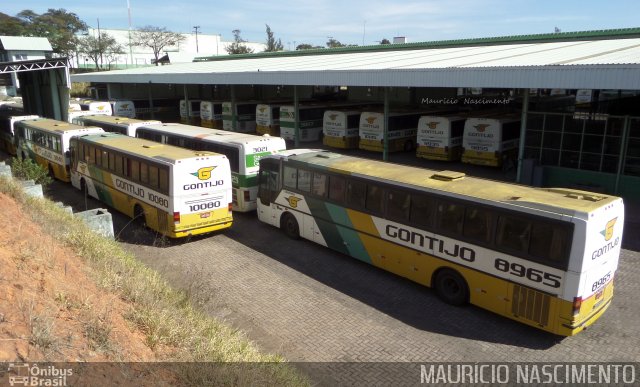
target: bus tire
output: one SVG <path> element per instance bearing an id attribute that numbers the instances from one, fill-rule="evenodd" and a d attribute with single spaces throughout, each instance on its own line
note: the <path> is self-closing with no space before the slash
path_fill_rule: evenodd
<path id="1" fill-rule="evenodd" d="M 84 178 L 81 178 L 80 183 L 80 189 L 83 193 L 85 196 L 87 193 L 87 191 L 86 182 Z"/>
<path id="2" fill-rule="evenodd" d="M 135 222 L 143 227 L 146 227 L 146 217 L 143 207 L 138 204 L 137 203 L 134 207 L 134 220 Z"/>
<path id="3" fill-rule="evenodd" d="M 48 171 L 49 175 L 51 178 L 55 178 L 55 173 L 52 165 L 50 164 L 48 164 Z"/>
<path id="4" fill-rule="evenodd" d="M 281 219 L 281 227 L 284 231 L 287 236 L 293 239 L 300 239 L 299 227 L 298 223 L 295 217 L 291 214 L 287 212 L 288 213 L 284 213 Z"/>
<path id="5" fill-rule="evenodd" d="M 404 151 L 412 151 L 414 149 L 414 145 L 412 140 L 407 140 L 404 145 Z"/>
<path id="6" fill-rule="evenodd" d="M 440 299 L 448 304 L 458 306 L 468 303 L 469 297 L 469 288 L 464 278 L 457 272 L 451 269 L 447 269 L 446 268 L 438 271 L 435 276 L 434 286 L 436 293 Z"/>

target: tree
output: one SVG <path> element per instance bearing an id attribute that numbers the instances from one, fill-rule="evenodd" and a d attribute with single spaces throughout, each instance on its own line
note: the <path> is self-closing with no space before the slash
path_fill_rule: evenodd
<path id="1" fill-rule="evenodd" d="M 88 27 L 86 23 L 79 19 L 75 13 L 70 13 L 62 9 L 50 9 L 45 13 L 40 15 L 30 10 L 23 10 L 15 16 L 25 25 L 23 34 L 29 36 L 44 37 L 48 39 L 52 47 L 54 54 L 61 56 L 73 57 L 77 47 L 78 41 L 75 35 L 81 32 L 86 31 Z"/>
<path id="2" fill-rule="evenodd" d="M 6 14 L 0 12 L 0 35 L 9 36 L 21 36 L 25 34 L 25 24 L 20 18 L 10 16 Z"/>
<path id="3" fill-rule="evenodd" d="M 134 46 L 150 48 L 153 52 L 156 66 L 159 66 L 158 61 L 161 51 L 166 47 L 176 46 L 180 43 L 185 40 L 185 37 L 181 34 L 169 31 L 164 27 L 163 28 L 148 25 L 138 29 L 132 33 L 131 37 L 132 45 Z"/>
<path id="4" fill-rule="evenodd" d="M 125 53 L 123 47 L 117 43 L 116 39 L 104 32 L 101 32 L 99 38 L 90 35 L 79 38 L 78 51 L 83 53 L 95 63 L 97 69 L 103 68 L 103 64 L 105 61 L 110 65 L 116 59 L 117 55 Z"/>
<path id="5" fill-rule="evenodd" d="M 244 43 L 247 41 L 240 37 L 241 30 L 237 29 L 232 31 L 234 38 L 234 42 L 229 45 L 225 48 L 228 54 L 246 54 L 253 53 L 253 49 L 249 48 Z"/>
<path id="6" fill-rule="evenodd" d="M 270 28 L 270 27 L 267 23 L 266 26 L 267 39 L 265 52 L 269 52 L 282 51 L 284 48 L 281 39 L 275 40 L 274 35 Z"/>
<path id="7" fill-rule="evenodd" d="M 384 38 L 379 42 L 382 46 L 382 44 L 391 44 L 391 43 L 388 39 Z"/>
<path id="8" fill-rule="evenodd" d="M 303 43 L 296 46 L 296 50 L 300 50 L 317 49 L 321 49 L 324 47 L 320 46 L 314 46 L 310 44 Z"/>
<path id="9" fill-rule="evenodd" d="M 345 47 L 345 45 L 333 38 L 329 38 L 329 39 L 326 43 L 327 47 L 330 48 Z"/>

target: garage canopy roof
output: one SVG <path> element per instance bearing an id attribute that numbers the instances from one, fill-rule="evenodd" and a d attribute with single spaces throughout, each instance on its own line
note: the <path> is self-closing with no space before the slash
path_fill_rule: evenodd
<path id="1" fill-rule="evenodd" d="M 600 89 L 640 89 L 640 29 L 616 30 L 483 39 L 454 42 L 441 42 L 317 50 L 310 52 L 290 52 L 217 57 L 213 60 L 173 65 L 74 75 L 73 82 L 125 83 L 309 85 L 435 87 L 533 88 Z"/>

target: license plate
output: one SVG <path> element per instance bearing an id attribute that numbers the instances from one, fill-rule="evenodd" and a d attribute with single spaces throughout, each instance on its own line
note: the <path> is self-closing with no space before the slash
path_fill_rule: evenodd
<path id="1" fill-rule="evenodd" d="M 595 297 L 596 300 L 600 299 L 603 295 L 604 291 L 604 289 L 599 290 L 596 294 Z"/>
<path id="2" fill-rule="evenodd" d="M 210 217 L 211 213 L 210 215 L 210 212 L 205 212 L 207 213 L 201 213 L 200 216 L 202 218 L 206 218 Z"/>

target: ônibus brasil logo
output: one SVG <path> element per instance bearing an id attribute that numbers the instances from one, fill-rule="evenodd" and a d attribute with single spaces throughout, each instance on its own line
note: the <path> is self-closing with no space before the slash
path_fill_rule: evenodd
<path id="1" fill-rule="evenodd" d="M 614 230 L 614 226 L 617 220 L 617 217 L 607 222 L 605 229 L 600 232 L 605 238 L 605 241 L 609 241 L 613 235 Z"/>
<path id="2" fill-rule="evenodd" d="M 191 175 L 198 177 L 199 180 L 209 180 L 211 177 L 211 172 L 217 167 L 213 166 L 210 166 L 212 167 L 204 167 L 200 168 L 197 172 L 191 173 Z"/>

